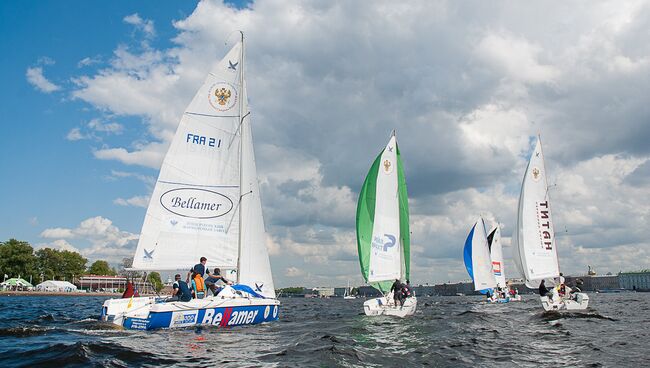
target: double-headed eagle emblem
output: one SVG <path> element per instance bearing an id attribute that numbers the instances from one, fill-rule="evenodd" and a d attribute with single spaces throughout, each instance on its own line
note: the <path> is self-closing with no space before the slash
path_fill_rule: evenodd
<path id="1" fill-rule="evenodd" d="M 540 174 L 540 170 L 537 168 L 533 168 L 532 173 L 533 177 L 535 180 L 539 179 Z"/>
<path id="2" fill-rule="evenodd" d="M 232 93 L 229 89 L 223 88 L 217 88 L 215 92 L 215 95 L 220 106 L 225 106 L 232 94 Z"/>
<path id="3" fill-rule="evenodd" d="M 389 160 L 385 160 L 383 164 L 385 171 L 385 172 L 389 172 L 391 167 L 391 162 Z"/>

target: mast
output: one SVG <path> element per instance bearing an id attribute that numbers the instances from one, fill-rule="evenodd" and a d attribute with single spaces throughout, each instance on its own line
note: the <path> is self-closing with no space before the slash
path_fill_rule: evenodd
<path id="1" fill-rule="evenodd" d="M 242 191 L 243 185 L 243 153 L 244 135 L 243 122 L 244 118 L 243 113 L 244 83 L 244 36 L 242 31 L 240 31 L 241 37 L 240 62 L 240 91 L 239 106 L 240 128 L 239 168 L 239 224 L 238 247 L 237 270 L 237 277 L 236 282 L 240 283 L 241 258 L 242 236 L 242 221 L 243 217 L 242 215 L 243 205 L 242 207 L 243 195 Z"/>

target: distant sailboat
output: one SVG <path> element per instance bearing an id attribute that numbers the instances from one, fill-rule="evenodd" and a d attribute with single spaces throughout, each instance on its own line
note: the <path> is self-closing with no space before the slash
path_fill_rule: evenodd
<path id="1" fill-rule="evenodd" d="M 184 113 L 164 160 L 147 211 L 133 263 L 133 270 L 183 271 L 182 276 L 203 256 L 207 257 L 209 268 L 218 267 L 236 279 L 236 285 L 226 287 L 217 296 L 183 302 L 168 302 L 152 297 L 107 300 L 103 305 L 101 319 L 132 329 L 174 328 L 199 325 L 230 326 L 261 323 L 278 319 L 280 303 L 276 298 L 266 245 L 261 203 L 253 147 L 250 117 L 244 72 L 244 42 L 243 35 L 241 39 L 209 74 Z"/>
<path id="2" fill-rule="evenodd" d="M 348 300 L 355 299 L 356 299 L 356 296 L 354 295 L 352 295 L 352 290 L 350 286 L 349 280 L 348 279 L 348 284 L 344 294 L 344 296 L 343 298 Z"/>
<path id="3" fill-rule="evenodd" d="M 517 221 L 513 236 L 514 261 L 528 288 L 539 288 L 540 280 L 558 278 L 560 272 L 548 190 L 547 177 L 541 143 L 539 136 L 530 159 L 523 180 L 519 199 Z M 589 301 L 587 294 L 583 293 L 575 293 L 573 298 L 560 297 L 554 287 L 552 299 L 546 296 L 539 297 L 545 310 L 559 310 L 566 309 L 571 310 L 586 309 Z"/>
<path id="4" fill-rule="evenodd" d="M 474 284 L 474 290 L 486 294 L 494 295 L 494 289 L 497 285 L 495 277 L 493 273 L 492 261 L 490 255 L 483 217 L 479 218 L 471 229 L 465 242 L 463 256 L 465 266 L 468 273 L 472 279 Z"/>
<path id="5" fill-rule="evenodd" d="M 493 274 L 494 274 L 497 286 L 505 290 L 506 294 L 506 298 L 510 301 L 521 301 L 521 296 L 517 294 L 509 294 L 510 290 L 508 288 L 505 272 L 504 260 L 501 241 L 500 226 L 497 224 L 491 232 L 487 235 L 488 246 L 492 263 Z"/>
<path id="6" fill-rule="evenodd" d="M 413 296 L 406 299 L 403 306 L 395 304 L 392 297 L 391 286 L 396 279 L 409 279 L 410 269 L 410 243 L 408 198 L 403 166 L 394 131 L 386 146 L 374 161 L 366 177 L 359 196 L 356 223 L 358 252 L 361 269 L 364 280 L 383 293 L 384 297 L 371 299 L 364 303 L 364 311 L 366 315 L 391 315 L 403 317 L 415 313 L 418 300 Z"/>

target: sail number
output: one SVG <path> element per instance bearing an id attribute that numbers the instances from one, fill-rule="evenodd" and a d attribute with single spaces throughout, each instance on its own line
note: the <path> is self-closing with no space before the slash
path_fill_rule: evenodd
<path id="1" fill-rule="evenodd" d="M 189 143 L 218 148 L 221 146 L 221 139 L 216 139 L 216 138 L 199 135 L 191 133 L 187 133 L 186 143 Z"/>

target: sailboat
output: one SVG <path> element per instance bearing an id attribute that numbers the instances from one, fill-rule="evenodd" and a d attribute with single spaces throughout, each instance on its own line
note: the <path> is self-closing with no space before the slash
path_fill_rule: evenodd
<path id="1" fill-rule="evenodd" d="M 490 293 L 494 297 L 494 289 L 497 285 L 495 277 L 493 273 L 492 261 L 490 255 L 485 228 L 484 218 L 480 217 L 472 227 L 469 233 L 464 246 L 463 257 L 465 266 L 468 273 L 472 279 L 474 284 L 474 290 L 486 294 Z M 491 298 L 491 301 L 496 301 L 496 298 Z"/>
<path id="2" fill-rule="evenodd" d="M 393 293 L 390 289 L 395 279 L 410 278 L 410 243 L 408 198 L 403 166 L 394 130 L 387 145 L 379 154 L 370 168 L 360 192 L 357 209 L 356 225 L 358 252 L 362 276 L 366 282 L 382 292 L 382 297 L 370 299 L 363 303 L 365 315 L 389 315 L 403 317 L 414 314 L 417 306 L 416 296 L 406 298 L 403 305 L 394 302 Z"/>
<path id="3" fill-rule="evenodd" d="M 232 286 L 227 286 L 217 295 L 185 302 L 171 301 L 153 297 L 139 297 L 107 300 L 102 307 L 101 319 L 131 329 L 154 329 L 209 325 L 222 327 L 262 323 L 278 319 L 280 302 L 276 299 L 268 254 L 265 243 L 265 233 L 255 161 L 244 73 L 244 39 L 242 34 L 241 39 L 211 71 L 185 111 L 163 162 L 146 214 L 133 262 L 133 270 L 146 271 L 181 271 L 182 278 L 202 256 L 208 258 L 207 269 L 218 267 L 237 282 Z"/>
<path id="4" fill-rule="evenodd" d="M 506 298 L 510 301 L 521 301 L 521 296 L 518 294 L 510 294 L 510 291 L 507 287 L 507 283 L 505 275 L 505 268 L 502 248 L 500 230 L 498 223 L 490 232 L 487 237 L 488 246 L 492 263 L 492 268 L 497 286 L 506 290 Z"/>
<path id="5" fill-rule="evenodd" d="M 349 280 L 348 279 L 348 284 L 344 294 L 343 298 L 347 300 L 356 299 L 356 295 L 352 295 L 352 290 L 350 286 Z"/>
<path id="6" fill-rule="evenodd" d="M 527 166 L 522 184 L 518 207 L 517 223 L 513 235 L 513 244 L 515 264 L 525 281 L 527 288 L 538 288 L 541 280 L 559 278 L 560 271 L 551 212 L 551 202 L 549 196 L 546 172 L 540 137 L 539 136 Z M 559 285 L 552 290 L 552 298 L 545 296 L 540 297 L 543 308 L 547 311 L 552 310 L 578 310 L 587 308 L 589 299 L 586 293 L 575 293 L 570 297 L 561 297 L 558 292 Z"/>

